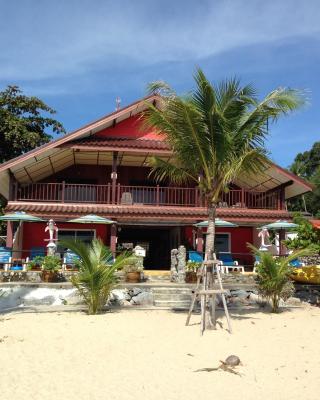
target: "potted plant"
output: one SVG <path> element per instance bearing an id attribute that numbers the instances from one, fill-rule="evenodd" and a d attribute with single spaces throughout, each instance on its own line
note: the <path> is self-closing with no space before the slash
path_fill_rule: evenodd
<path id="1" fill-rule="evenodd" d="M 42 256 L 35 256 L 30 262 L 29 260 L 28 266 L 28 270 L 35 271 L 40 271 L 43 263 L 44 257 Z"/>
<path id="2" fill-rule="evenodd" d="M 42 269 L 43 269 L 42 276 L 42 280 L 45 282 L 53 282 L 57 280 L 57 273 L 61 266 L 61 261 L 59 257 L 57 256 L 52 255 L 48 255 L 43 258 Z"/>
<path id="3" fill-rule="evenodd" d="M 200 267 L 201 267 L 201 262 L 189 261 L 188 262 L 186 265 L 186 277 L 185 279 L 186 283 L 196 283 L 197 281 L 197 272 Z"/>
<path id="4" fill-rule="evenodd" d="M 140 257 L 130 256 L 126 261 L 123 267 L 123 271 L 125 275 L 126 282 L 135 283 L 136 283 L 140 282 L 141 278 L 141 273 L 143 270 L 143 259 Z"/>

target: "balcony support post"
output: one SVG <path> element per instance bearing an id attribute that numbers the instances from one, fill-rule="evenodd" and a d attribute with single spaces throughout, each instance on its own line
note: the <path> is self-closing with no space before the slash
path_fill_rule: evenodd
<path id="1" fill-rule="evenodd" d="M 112 253 L 114 258 L 116 257 L 116 253 L 117 235 L 117 228 L 116 224 L 112 224 L 111 226 L 110 233 L 110 249 Z"/>
<path id="2" fill-rule="evenodd" d="M 61 200 L 63 204 L 65 201 L 65 181 L 63 181 L 62 183 L 62 187 Z"/>
<path id="3" fill-rule="evenodd" d="M 117 187 L 116 189 L 117 183 L 117 168 L 118 152 L 116 151 L 111 154 L 113 154 L 112 169 L 111 175 L 112 185 L 112 196 L 111 194 L 112 200 L 112 204 L 115 204 L 116 202 L 116 195 Z"/>
<path id="4" fill-rule="evenodd" d="M 198 228 L 197 230 L 196 237 L 196 248 L 197 252 L 202 253 L 203 253 L 203 244 L 204 246 L 203 233 L 202 228 Z"/>
<path id="5" fill-rule="evenodd" d="M 11 248 L 12 248 L 13 244 L 13 222 L 11 221 L 7 221 L 7 225 L 6 242 L 6 247 Z"/>
<path id="6" fill-rule="evenodd" d="M 241 207 L 244 208 L 245 208 L 245 192 L 244 188 L 241 188 Z"/>

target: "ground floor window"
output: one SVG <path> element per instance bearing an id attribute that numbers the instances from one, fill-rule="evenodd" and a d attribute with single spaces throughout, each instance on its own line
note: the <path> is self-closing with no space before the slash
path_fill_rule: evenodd
<path id="1" fill-rule="evenodd" d="M 217 233 L 215 237 L 215 249 L 216 253 L 231 253 L 230 234 L 228 233 Z"/>
<path id="2" fill-rule="evenodd" d="M 65 248 L 59 244 L 61 242 L 59 241 L 68 240 L 79 240 L 83 242 L 88 244 L 89 243 L 95 238 L 96 234 L 95 230 L 64 230 L 62 229 L 58 231 L 58 251 L 58 252 L 62 252 L 66 249 Z"/>

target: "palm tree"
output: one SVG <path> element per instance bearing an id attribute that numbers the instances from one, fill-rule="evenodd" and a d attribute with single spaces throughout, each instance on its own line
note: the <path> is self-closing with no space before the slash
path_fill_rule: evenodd
<path id="1" fill-rule="evenodd" d="M 258 256 L 260 260 L 256 268 L 256 281 L 258 286 L 258 290 L 261 296 L 264 297 L 271 302 L 272 312 L 278 312 L 279 308 L 279 303 L 281 299 L 285 301 L 294 294 L 294 286 L 290 278 L 295 268 L 290 266 L 291 261 L 305 255 L 312 254 L 312 250 L 308 248 L 293 252 L 293 253 L 286 257 L 273 257 L 268 251 L 260 251 L 250 244 L 248 244 L 249 248 Z"/>
<path id="2" fill-rule="evenodd" d="M 80 257 L 79 269 L 79 273 L 72 276 L 71 282 L 77 289 L 80 295 L 84 300 L 88 307 L 88 314 L 95 314 L 100 311 L 106 303 L 112 289 L 116 283 L 116 278 L 115 274 L 116 270 L 121 268 L 127 257 L 126 253 L 120 256 L 113 262 L 113 255 L 109 248 L 104 245 L 101 240 L 95 239 L 88 245 L 80 241 L 67 240 L 60 243 L 64 246 L 68 248 Z"/>
<path id="3" fill-rule="evenodd" d="M 151 173 L 158 182 L 167 179 L 178 185 L 193 182 L 198 186 L 206 201 L 209 219 L 205 252 L 207 259 L 211 259 L 214 251 L 215 225 L 216 207 L 223 193 L 228 191 L 229 185 L 235 181 L 242 173 L 254 174 L 264 169 L 268 163 L 265 146 L 265 139 L 268 133 L 268 127 L 269 123 L 277 120 L 280 115 L 285 115 L 301 106 L 303 102 L 302 96 L 297 90 L 280 88 L 271 92 L 260 103 L 256 97 L 256 90 L 250 85 L 242 87 L 237 79 L 226 80 L 214 85 L 209 82 L 200 68 L 195 73 L 195 88 L 188 96 L 178 96 L 165 82 L 154 82 L 149 85 L 149 92 L 160 94 L 160 108 L 149 103 L 143 117 L 146 125 L 165 135 L 166 140 L 173 150 L 174 158 L 168 162 L 154 156 L 151 161 Z"/>

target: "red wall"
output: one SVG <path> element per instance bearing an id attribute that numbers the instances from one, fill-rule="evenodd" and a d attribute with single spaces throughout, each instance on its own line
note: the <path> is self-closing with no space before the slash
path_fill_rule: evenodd
<path id="1" fill-rule="evenodd" d="M 48 242 L 44 240 L 49 238 L 48 232 L 44 232 L 47 223 L 26 223 L 26 221 L 23 225 L 23 245 L 22 247 L 25 252 L 24 257 L 29 256 L 30 249 L 33 247 L 45 247 Z M 101 239 L 105 244 L 109 246 L 109 226 L 102 224 L 94 224 L 90 225 L 82 224 L 57 222 L 58 229 L 81 229 L 96 230 L 96 237 Z"/>
<path id="2" fill-rule="evenodd" d="M 230 233 L 231 239 L 231 251 L 234 259 L 239 261 L 239 263 L 244 264 L 252 264 L 253 260 L 250 251 L 247 246 L 247 243 L 253 243 L 253 227 L 238 227 L 236 228 L 216 228 L 216 233 Z M 193 227 L 185 227 L 184 231 L 185 237 L 186 242 L 191 248 L 193 244 L 192 241 L 192 233 L 195 228 Z"/>
<path id="3" fill-rule="evenodd" d="M 151 129 L 152 128 L 146 129 L 142 128 L 142 124 L 139 114 L 138 116 L 134 116 L 127 119 L 118 123 L 113 127 L 107 128 L 99 132 L 94 136 L 99 137 L 125 138 L 139 139 L 137 138 L 149 139 L 153 139 L 160 140 L 164 138 L 157 134 L 155 130 Z"/>

